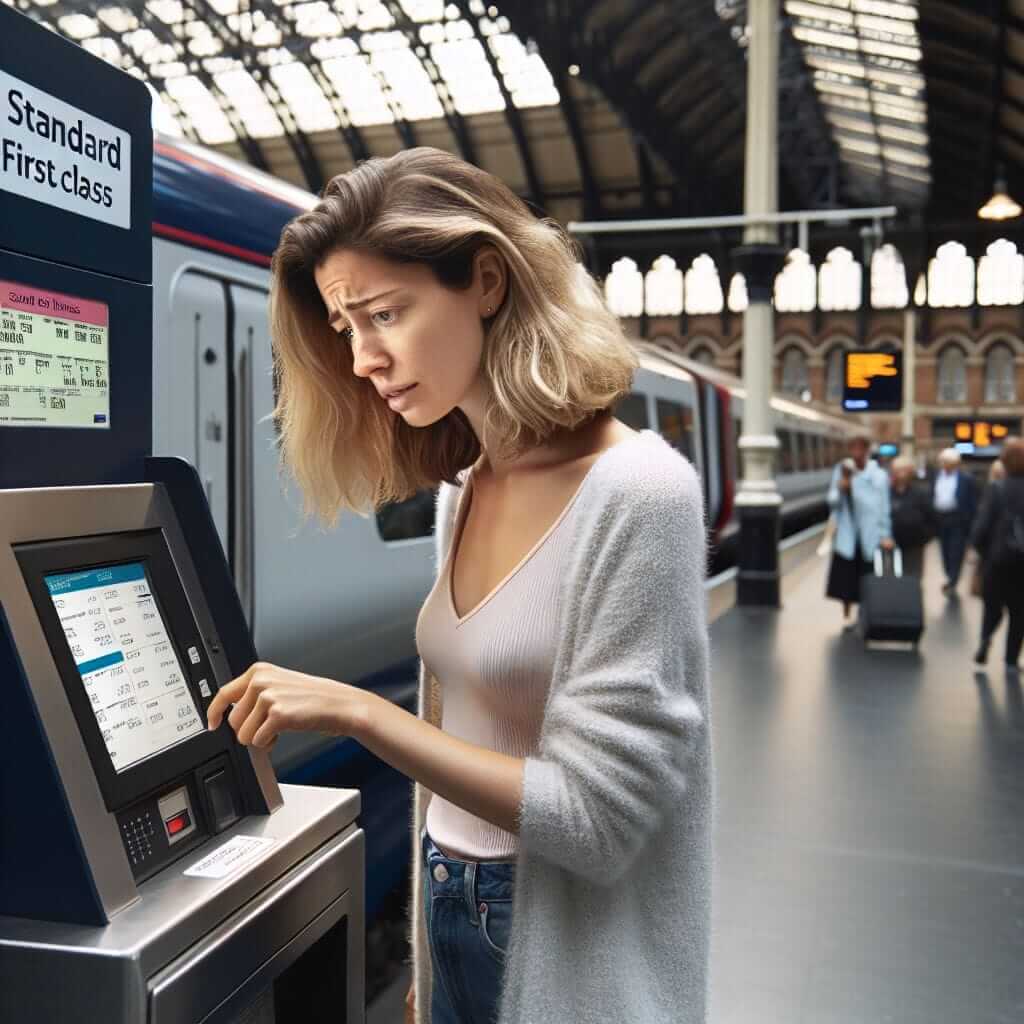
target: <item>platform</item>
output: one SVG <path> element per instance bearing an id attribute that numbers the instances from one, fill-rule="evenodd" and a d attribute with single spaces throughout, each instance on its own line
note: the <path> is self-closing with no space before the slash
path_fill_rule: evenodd
<path id="1" fill-rule="evenodd" d="M 718 807 L 716 835 L 711 1024 L 1008 1024 L 1024 1020 L 1024 712 L 1019 678 L 1008 678 L 1001 661 L 1004 629 L 996 636 L 986 674 L 972 664 L 982 608 L 962 580 L 960 600 L 943 598 L 938 553 L 931 551 L 924 580 L 927 626 L 918 654 L 899 649 L 865 650 L 856 632 L 842 632 L 840 605 L 823 597 L 827 559 L 811 559 L 790 574 L 781 612 L 731 609 L 713 623 L 713 728 Z"/>
<path id="2" fill-rule="evenodd" d="M 937 551 L 931 551 L 924 580 L 927 626 L 918 654 L 896 647 L 866 650 L 855 631 L 842 631 L 840 605 L 823 598 L 827 559 L 785 557 L 784 607 L 781 611 L 719 610 L 728 579 L 712 593 L 713 735 L 717 789 L 710 1024 L 1017 1024 L 1024 1019 L 1024 706 L 1019 679 L 1008 679 L 1001 662 L 1004 627 L 993 642 L 987 673 L 973 666 L 981 608 L 962 581 L 960 600 L 945 599 Z M 400 1024 L 409 972 L 405 971 L 368 1010 L 367 1024 Z"/>

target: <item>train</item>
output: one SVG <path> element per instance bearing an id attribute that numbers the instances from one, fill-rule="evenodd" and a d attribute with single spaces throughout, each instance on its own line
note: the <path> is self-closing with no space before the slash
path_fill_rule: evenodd
<path id="1" fill-rule="evenodd" d="M 331 532 L 303 519 L 297 486 L 282 473 L 272 412 L 275 401 L 268 305 L 271 255 L 288 220 L 316 204 L 317 197 L 212 150 L 158 134 L 154 140 L 153 211 L 153 453 L 184 457 L 196 466 L 261 659 L 364 687 L 415 711 L 417 660 L 414 639 L 415 618 L 433 582 L 433 494 L 425 491 L 367 517 L 345 514 Z M 615 410 L 632 427 L 656 429 L 694 462 L 704 483 L 709 527 L 716 550 L 727 550 L 736 533 L 733 501 L 737 469 L 736 447 L 743 402 L 741 382 L 638 339 L 639 366 L 631 391 Z M 350 786 L 362 790 L 362 823 L 367 835 L 367 921 L 402 879 L 409 859 L 410 781 L 347 738 L 285 733 L 275 745 L 272 762 L 284 782 Z M 779 398 L 772 403 L 784 449 L 780 479 L 786 520 L 823 508 L 829 467 L 850 428 L 843 421 Z"/>

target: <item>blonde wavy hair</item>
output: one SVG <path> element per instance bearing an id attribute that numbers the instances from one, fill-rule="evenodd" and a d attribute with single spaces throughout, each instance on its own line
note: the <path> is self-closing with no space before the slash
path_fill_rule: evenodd
<path id="1" fill-rule="evenodd" d="M 326 184 L 317 206 L 286 224 L 273 256 L 270 313 L 278 394 L 274 415 L 279 430 L 282 465 L 291 471 L 303 491 L 306 511 L 331 525 L 345 508 L 361 515 L 445 481 L 455 484 L 457 472 L 477 461 L 482 447 L 464 414 L 457 408 L 427 428 L 412 427 L 382 403 L 370 380 L 354 376 L 352 348 L 340 343 L 314 279 L 314 270 L 336 249 L 363 251 L 391 261 L 428 265 L 443 286 L 462 290 L 472 284 L 474 255 L 485 244 L 498 250 L 507 267 L 507 295 L 495 315 L 486 321 L 482 365 L 490 394 L 484 434 L 501 458 L 512 458 L 543 442 L 558 428 L 572 429 L 613 404 L 629 390 L 638 359 L 616 316 L 607 309 L 599 287 L 579 261 L 578 247 L 556 221 L 537 218 L 500 179 L 441 150 L 421 147 L 364 162 Z"/>

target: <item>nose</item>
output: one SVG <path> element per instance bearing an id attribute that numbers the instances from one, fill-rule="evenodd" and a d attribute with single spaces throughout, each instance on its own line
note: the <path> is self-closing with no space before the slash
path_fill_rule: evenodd
<path id="1" fill-rule="evenodd" d="M 352 342 L 353 360 L 353 371 L 355 375 L 366 378 L 370 377 L 374 371 L 387 366 L 389 361 L 387 354 L 371 335 L 354 333 Z"/>

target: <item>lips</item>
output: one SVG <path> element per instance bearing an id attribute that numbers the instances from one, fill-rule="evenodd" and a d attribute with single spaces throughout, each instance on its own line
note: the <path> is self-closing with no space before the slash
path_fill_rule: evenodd
<path id="1" fill-rule="evenodd" d="M 382 396 L 385 400 L 389 400 L 405 393 L 417 385 L 413 384 L 387 392 L 382 392 Z"/>

